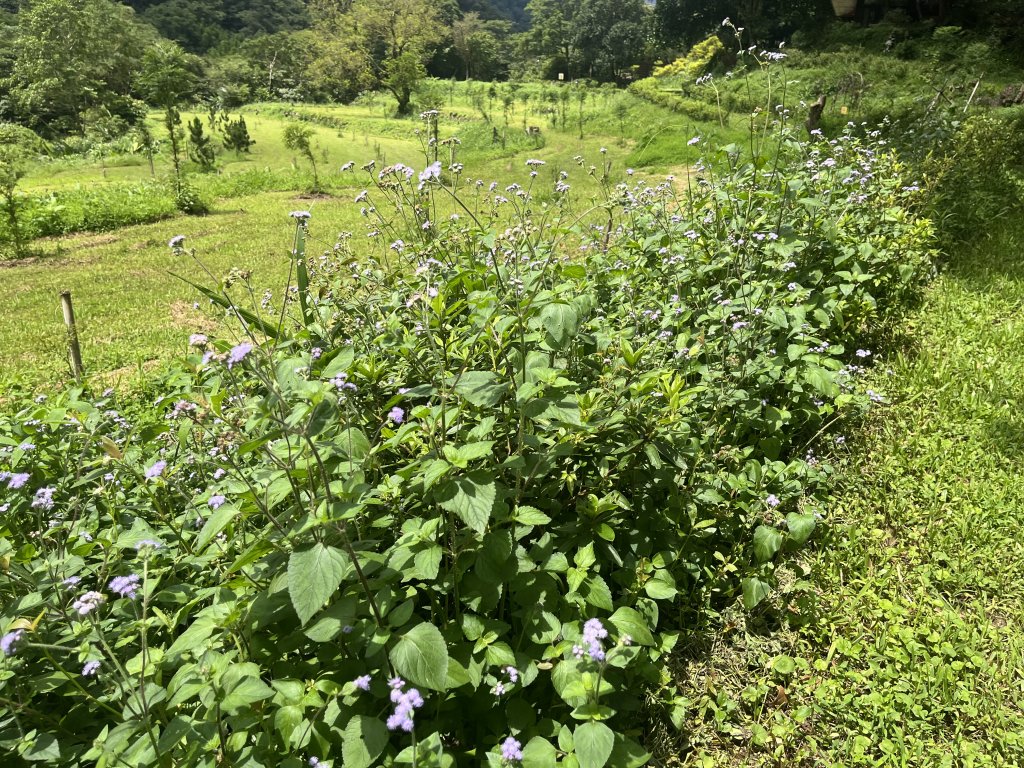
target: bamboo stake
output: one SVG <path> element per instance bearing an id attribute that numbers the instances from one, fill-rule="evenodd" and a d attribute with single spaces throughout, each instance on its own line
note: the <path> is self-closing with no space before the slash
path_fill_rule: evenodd
<path id="1" fill-rule="evenodd" d="M 71 295 L 70 291 L 65 290 L 60 293 L 61 302 L 64 320 L 68 332 L 69 354 L 74 374 L 77 380 L 81 382 L 84 372 Z"/>

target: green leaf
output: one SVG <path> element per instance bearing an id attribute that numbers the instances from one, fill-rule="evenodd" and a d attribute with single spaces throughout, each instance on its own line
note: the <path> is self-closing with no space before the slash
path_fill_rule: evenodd
<path id="1" fill-rule="evenodd" d="M 330 359 L 320 373 L 321 378 L 329 380 L 349 370 L 354 360 L 354 351 L 351 346 L 337 348 L 337 350 L 329 353 Z"/>
<path id="2" fill-rule="evenodd" d="M 468 462 L 487 456 L 491 454 L 494 441 L 477 441 L 458 446 L 445 445 L 443 451 L 446 459 L 453 464 L 463 468 L 467 466 Z"/>
<path id="3" fill-rule="evenodd" d="M 60 759 L 60 750 L 58 741 L 52 734 L 46 733 L 41 733 L 36 736 L 34 743 L 30 749 L 23 754 L 25 761 L 56 761 Z"/>
<path id="4" fill-rule="evenodd" d="M 204 524 L 196 541 L 196 550 L 202 552 L 209 544 L 233 519 L 238 513 L 238 511 L 232 504 L 223 504 L 211 514 Z"/>
<path id="5" fill-rule="evenodd" d="M 574 731 L 575 752 L 579 760 L 580 768 L 603 768 L 611 755 L 615 741 L 614 732 L 602 722 L 590 721 L 579 725 Z"/>
<path id="6" fill-rule="evenodd" d="M 539 736 L 534 736 L 522 749 L 523 754 L 522 763 L 523 768 L 554 768 L 557 764 L 557 752 L 554 746 L 545 739 Z"/>
<path id="7" fill-rule="evenodd" d="M 292 604 L 300 621 L 304 626 L 312 616 L 317 613 L 337 590 L 350 567 L 348 559 L 341 550 L 317 542 L 311 549 L 291 552 L 288 564 L 288 589 Z"/>
<path id="8" fill-rule="evenodd" d="M 742 580 L 742 585 L 743 603 L 746 610 L 751 611 L 766 598 L 771 593 L 771 585 L 757 578 L 751 577 Z"/>
<path id="9" fill-rule="evenodd" d="M 468 371 L 459 376 L 454 388 L 455 392 L 473 405 L 481 407 L 490 407 L 496 405 L 508 391 L 508 384 L 494 373 L 485 371 Z"/>
<path id="10" fill-rule="evenodd" d="M 226 694 L 219 704 L 224 714 L 233 714 L 257 702 L 270 697 L 274 695 L 274 691 L 259 677 L 260 669 L 256 664 L 249 662 L 231 665 L 224 673 L 221 678 L 221 685 Z"/>
<path id="11" fill-rule="evenodd" d="M 422 623 L 415 626 L 401 637 L 389 653 L 397 673 L 416 685 L 435 690 L 445 690 L 448 672 L 448 650 L 442 634 L 433 624 Z"/>
<path id="12" fill-rule="evenodd" d="M 754 554 L 757 562 L 762 563 L 770 561 L 781 548 L 784 538 L 782 533 L 773 527 L 764 525 L 759 525 L 755 531 L 753 539 Z"/>
<path id="13" fill-rule="evenodd" d="M 345 728 L 342 736 L 343 740 L 342 753 L 345 768 L 368 768 L 373 765 L 388 744 L 388 732 L 384 724 L 378 719 L 363 715 L 356 715 L 351 718 Z"/>
<path id="14" fill-rule="evenodd" d="M 627 737 L 617 734 L 615 744 L 611 757 L 610 764 L 616 768 L 641 768 L 647 765 L 651 757 L 650 753 L 646 752 L 638 743 Z"/>
<path id="15" fill-rule="evenodd" d="M 497 486 L 492 476 L 484 471 L 476 471 L 462 477 L 447 481 L 440 485 L 436 492 L 439 504 L 445 509 L 458 515 L 467 525 L 478 533 L 484 532 L 490 519 L 497 497 Z"/>
<path id="16" fill-rule="evenodd" d="M 803 546 L 810 538 L 816 526 L 816 519 L 814 514 L 801 514 L 793 512 L 786 516 L 788 531 L 786 539 L 796 546 Z"/>
<path id="17" fill-rule="evenodd" d="M 633 608 L 624 606 L 619 608 L 609 617 L 609 621 L 616 629 L 620 635 L 629 635 L 634 643 L 641 645 L 654 646 L 654 639 L 643 616 Z"/>
<path id="18" fill-rule="evenodd" d="M 677 590 L 674 579 L 668 571 L 662 569 L 658 569 L 650 580 L 645 583 L 645 591 L 648 596 L 657 600 L 665 600 L 674 599 L 677 594 Z"/>
<path id="19" fill-rule="evenodd" d="M 792 675 L 796 669 L 796 664 L 794 659 L 787 655 L 782 655 L 775 658 L 772 663 L 772 670 L 779 675 L 786 676 Z"/>
<path id="20" fill-rule="evenodd" d="M 546 332 L 546 343 L 554 349 L 563 349 L 578 331 L 580 323 L 580 315 L 576 308 L 569 304 L 560 302 L 553 302 L 545 306 L 540 313 L 540 321 Z"/>

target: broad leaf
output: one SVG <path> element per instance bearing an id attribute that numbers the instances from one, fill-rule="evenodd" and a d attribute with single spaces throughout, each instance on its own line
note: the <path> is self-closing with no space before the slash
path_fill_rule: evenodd
<path id="1" fill-rule="evenodd" d="M 292 552 L 288 564 L 288 589 L 292 604 L 302 624 L 306 624 L 311 617 L 318 612 L 337 590 L 350 567 L 347 556 L 340 550 L 317 542 L 311 549 Z"/>
<path id="2" fill-rule="evenodd" d="M 634 643 L 649 646 L 654 645 L 654 639 L 643 616 L 633 608 L 623 606 L 617 609 L 609 618 L 609 622 L 613 625 L 620 635 L 629 635 Z"/>
<path id="3" fill-rule="evenodd" d="M 345 728 L 343 734 L 342 755 L 345 768 L 368 768 L 373 765 L 388 744 L 388 732 L 384 724 L 378 719 L 362 715 L 356 715 L 351 718 Z"/>
<path id="4" fill-rule="evenodd" d="M 490 519 L 497 496 L 497 486 L 492 476 L 485 471 L 477 471 L 441 484 L 436 492 L 438 501 L 443 508 L 456 514 L 471 528 L 478 533 L 484 532 Z"/>
<path id="5" fill-rule="evenodd" d="M 755 531 L 753 539 L 754 553 L 757 562 L 762 563 L 770 561 L 781 548 L 783 543 L 784 538 L 782 533 L 773 527 L 763 525 L 759 525 Z"/>
<path id="6" fill-rule="evenodd" d="M 435 690 L 445 690 L 448 673 L 448 651 L 444 638 L 436 627 L 428 623 L 420 623 L 400 637 L 390 653 L 390 658 L 398 674 L 415 685 Z"/>
<path id="7" fill-rule="evenodd" d="M 603 768 L 611 755 L 614 746 L 615 738 L 614 732 L 604 723 L 596 721 L 589 721 L 577 727 L 574 732 L 575 751 L 580 763 L 580 768 Z"/>

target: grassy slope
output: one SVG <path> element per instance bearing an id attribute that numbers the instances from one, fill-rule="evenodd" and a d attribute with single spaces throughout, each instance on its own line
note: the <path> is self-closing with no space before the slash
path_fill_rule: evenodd
<path id="1" fill-rule="evenodd" d="M 1024 226 L 969 247 L 938 279 L 908 336 L 916 347 L 879 364 L 874 374 L 892 404 L 871 416 L 863 443 L 854 447 L 831 513 L 832 531 L 817 554 L 806 563 L 817 604 L 814 618 L 805 628 L 764 635 L 750 625 L 720 636 L 710 669 L 683 668 L 684 685 L 694 698 L 691 765 L 1018 766 L 1024 764 L 1024 479 L 1018 469 L 1024 445 L 1024 322 L 1019 311 L 1024 303 Z M 784 656 L 794 657 L 796 670 L 789 674 Z"/>
<path id="2" fill-rule="evenodd" d="M 377 157 L 387 162 L 403 161 L 420 169 L 425 163 L 416 130 L 422 127 L 422 121 L 386 119 L 383 107 L 316 107 L 314 111 L 350 121 L 344 131 L 313 124 L 322 180 L 335 197 L 311 200 L 292 192 L 271 192 L 215 200 L 209 217 L 181 217 L 101 234 L 84 234 L 37 242 L 48 255 L 29 262 L 0 262 L 0 304 L 6 308 L 0 323 L 0 390 L 15 381 L 33 388 L 53 386 L 69 379 L 64 350 L 65 338 L 57 300 L 59 290 L 71 290 L 76 302 L 87 370 L 100 374 L 104 384 L 133 377 L 140 369 L 184 350 L 189 333 L 210 328 L 211 317 L 191 309 L 199 294 L 168 275 L 168 271 L 196 271 L 186 260 L 172 258 L 166 243 L 171 236 L 185 234 L 218 279 L 233 267 L 252 271 L 255 285 L 279 294 L 287 273 L 291 233 L 289 210 L 311 208 L 315 246 L 329 248 L 340 230 L 352 231 L 362 238 L 363 224 L 352 198 L 366 182 L 364 173 L 339 175 L 338 166 L 351 159 L 359 165 Z M 563 132 L 528 111 L 525 120 L 543 125 L 544 146 L 534 150 L 521 136 L 522 110 L 510 113 L 509 134 L 516 132 L 516 145 L 504 150 L 491 144 L 491 130 L 464 100 L 455 103 L 462 120 L 442 119 L 442 136 L 464 133 L 471 138 L 461 148 L 468 178 L 497 179 L 501 185 L 527 181 L 526 157 L 537 157 L 548 162 L 537 182 L 550 186 L 558 169 L 569 169 L 574 194 L 587 200 L 598 187 L 573 158 L 581 154 L 590 162 L 612 161 L 614 175 L 621 175 L 639 141 L 616 136 L 619 125 L 604 107 L 610 97 L 599 95 L 589 102 L 583 141 L 571 121 Z M 247 122 L 257 143 L 251 156 L 239 161 L 229 154 L 221 158 L 223 176 L 190 176 L 200 188 L 227 188 L 236 172 L 259 167 L 281 172 L 286 182 L 295 158 L 283 146 L 280 135 L 287 120 L 271 112 L 287 108 L 279 105 L 247 107 Z M 96 161 L 36 166 L 26 181 L 29 191 L 77 185 L 95 186 L 149 177 L 148 165 L 133 156 L 121 168 L 108 161 L 105 172 Z M 674 169 L 668 162 L 684 163 L 697 152 L 685 144 L 694 131 L 693 122 L 620 94 L 629 102 L 633 127 L 656 123 L 659 137 L 672 137 L 676 156 L 660 155 L 661 165 L 647 166 L 650 172 Z M 294 190 L 309 182 L 304 171 L 285 187 Z"/>

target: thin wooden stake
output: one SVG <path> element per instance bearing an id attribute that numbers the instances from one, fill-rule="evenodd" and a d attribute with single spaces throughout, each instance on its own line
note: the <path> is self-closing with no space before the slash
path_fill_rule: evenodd
<path id="1" fill-rule="evenodd" d="M 964 109 L 964 114 L 966 114 L 973 100 L 982 80 L 981 76 L 976 83 L 969 98 L 966 103 Z"/>
<path id="2" fill-rule="evenodd" d="M 71 295 L 70 291 L 64 290 L 60 295 L 64 320 L 67 327 L 70 359 L 75 377 L 79 382 L 83 379 L 84 372 Z"/>

